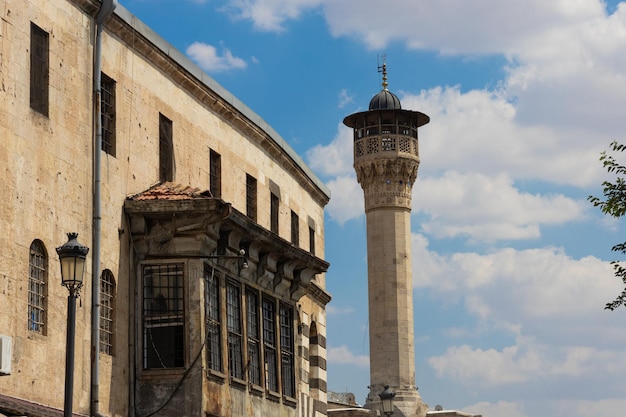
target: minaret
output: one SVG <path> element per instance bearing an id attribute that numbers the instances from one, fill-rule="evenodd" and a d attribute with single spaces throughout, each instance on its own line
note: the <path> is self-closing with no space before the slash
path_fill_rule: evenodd
<path id="1" fill-rule="evenodd" d="M 372 409 L 380 409 L 379 395 L 387 384 L 396 393 L 394 417 L 423 417 L 427 410 L 417 390 L 415 379 L 414 330 L 412 284 L 410 212 L 412 187 L 416 179 L 419 164 L 418 141 L 418 128 L 428 123 L 430 117 L 420 112 L 401 109 L 400 99 L 388 90 L 386 64 L 382 63 L 383 89 L 370 100 L 369 110 L 347 116 L 342 122 L 354 131 L 354 166 L 358 180 L 364 192 L 367 234 L 369 314 L 370 358 L 370 388 L 365 407 Z"/>

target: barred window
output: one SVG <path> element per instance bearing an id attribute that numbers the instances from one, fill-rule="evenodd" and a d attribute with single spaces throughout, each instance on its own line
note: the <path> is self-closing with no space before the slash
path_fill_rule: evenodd
<path id="1" fill-rule="evenodd" d="M 253 177 L 248 174 L 246 176 L 246 213 L 249 218 L 255 221 L 257 220 L 257 180 Z"/>
<path id="2" fill-rule="evenodd" d="M 42 334 L 46 334 L 47 296 L 47 284 L 48 256 L 44 245 L 40 240 L 36 240 L 31 243 L 29 254 L 29 277 L 28 300 L 28 330 Z"/>
<path id="3" fill-rule="evenodd" d="M 49 33 L 31 22 L 30 57 L 30 107 L 34 110 L 48 117 L 49 109 Z"/>
<path id="4" fill-rule="evenodd" d="M 114 331 L 114 318 L 115 296 L 115 290 L 116 286 L 114 277 L 112 272 L 107 269 L 102 272 L 100 283 L 100 346 L 99 348 L 100 352 L 110 355 L 113 355 Z"/>
<path id="5" fill-rule="evenodd" d="M 205 306 L 206 324 L 207 368 L 220 372 L 222 372 L 221 347 L 220 339 L 221 337 L 221 329 L 219 293 L 220 283 L 220 272 L 208 266 L 205 266 Z"/>
<path id="6" fill-rule="evenodd" d="M 280 321 L 281 363 L 281 371 L 283 395 L 295 398 L 295 377 L 294 344 L 294 334 L 293 311 L 291 307 L 281 304 L 279 309 Z"/>
<path id="7" fill-rule="evenodd" d="M 115 112 L 116 108 L 115 97 L 116 99 L 115 90 L 116 83 L 112 78 L 101 72 L 101 107 L 102 139 L 102 150 L 108 154 L 115 156 L 116 152 L 116 137 L 115 133 L 116 121 Z"/>
<path id="8" fill-rule="evenodd" d="M 172 121 L 163 115 L 159 113 L 159 180 L 163 182 L 168 181 L 173 181 L 174 177 L 174 158 L 173 135 Z"/>
<path id="9" fill-rule="evenodd" d="M 263 297 L 262 302 L 263 332 L 263 337 L 265 361 L 266 383 L 267 389 L 274 392 L 278 392 L 278 365 L 277 360 L 276 333 L 275 302 L 267 297 Z"/>
<path id="10" fill-rule="evenodd" d="M 242 341 L 241 306 L 240 288 L 236 283 L 229 282 L 226 289 L 227 313 L 228 343 L 229 375 L 235 378 L 244 379 L 243 366 Z"/>
<path id="11" fill-rule="evenodd" d="M 161 264 L 159 265 L 143 265 L 143 312 L 144 316 L 143 349 L 143 363 L 144 369 L 157 368 L 169 368 L 184 367 L 184 320 L 183 283 L 183 264 Z"/>
<path id="12" fill-rule="evenodd" d="M 248 289 L 246 293 L 247 319 L 248 353 L 248 368 L 249 382 L 257 385 L 261 385 L 260 348 L 260 339 L 259 308 L 258 295 L 253 289 Z"/>
<path id="13" fill-rule="evenodd" d="M 217 198 L 221 198 L 221 155 L 211 149 L 210 154 L 210 191 L 212 196 Z"/>

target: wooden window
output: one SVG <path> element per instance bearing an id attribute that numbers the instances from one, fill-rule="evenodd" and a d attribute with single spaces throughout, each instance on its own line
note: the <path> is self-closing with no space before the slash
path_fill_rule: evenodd
<path id="1" fill-rule="evenodd" d="M 221 198 L 221 155 L 211 149 L 210 154 L 210 191 L 213 197 Z"/>
<path id="2" fill-rule="evenodd" d="M 48 117 L 49 109 L 49 34 L 38 26 L 31 22 L 30 67 L 30 107 L 34 110 Z"/>
<path id="3" fill-rule="evenodd" d="M 282 385 L 283 395 L 295 398 L 295 370 L 294 347 L 294 334 L 293 309 L 286 305 L 281 304 L 279 311 L 280 319 L 281 369 Z"/>
<path id="4" fill-rule="evenodd" d="M 247 173 L 246 178 L 246 213 L 249 218 L 255 221 L 257 220 L 257 179 L 248 174 Z"/>
<path id="5" fill-rule="evenodd" d="M 259 297 L 257 292 L 251 289 L 246 290 L 247 326 L 248 350 L 248 372 L 249 382 L 257 385 L 261 385 L 261 373 L 260 338 L 259 307 Z"/>
<path id="6" fill-rule="evenodd" d="M 162 182 L 173 181 L 174 177 L 174 157 L 173 138 L 172 121 L 163 115 L 159 113 L 159 180 Z"/>
<path id="7" fill-rule="evenodd" d="M 299 218 L 297 214 L 292 210 L 291 213 L 291 243 L 297 246 L 299 245 Z"/>
<path id="8" fill-rule="evenodd" d="M 271 192 L 270 211 L 271 218 L 270 221 L 270 230 L 278 235 L 279 231 L 279 197 L 275 194 Z"/>
<path id="9" fill-rule="evenodd" d="M 215 371 L 222 372 L 221 341 L 220 296 L 219 298 L 220 288 L 220 272 L 208 266 L 205 266 L 205 306 L 206 324 L 207 368 Z"/>
<path id="10" fill-rule="evenodd" d="M 110 355 L 113 355 L 114 349 L 114 324 L 115 290 L 116 286 L 114 277 L 112 272 L 107 269 L 102 272 L 100 283 L 100 346 L 99 348 L 100 352 Z"/>
<path id="11" fill-rule="evenodd" d="M 241 291 L 239 285 L 233 282 L 229 282 L 226 289 L 226 300 L 228 339 L 228 347 L 229 375 L 235 378 L 244 379 L 242 341 L 241 300 Z"/>
<path id="12" fill-rule="evenodd" d="M 274 300 L 263 296 L 262 303 L 263 335 L 263 339 L 265 363 L 266 387 L 269 391 L 278 392 L 278 366 L 277 357 L 276 334 L 276 319 L 275 317 L 276 309 Z"/>
<path id="13" fill-rule="evenodd" d="M 28 300 L 28 330 L 42 334 L 46 334 L 47 304 L 47 281 L 48 259 L 47 253 L 43 244 L 40 240 L 36 240 L 31 243 L 29 254 L 29 277 Z"/>
<path id="14" fill-rule="evenodd" d="M 115 133 L 116 123 L 116 116 L 115 112 L 116 108 L 115 97 L 115 81 L 102 72 L 101 74 L 101 107 L 102 139 L 102 150 L 110 155 L 115 156 L 116 152 L 116 137 Z"/>
<path id="15" fill-rule="evenodd" d="M 144 265 L 143 270 L 143 365 L 144 369 L 161 368 L 175 368 L 184 367 L 185 361 L 184 325 L 185 321 L 184 312 L 183 287 L 183 264 L 160 264 L 158 265 Z"/>

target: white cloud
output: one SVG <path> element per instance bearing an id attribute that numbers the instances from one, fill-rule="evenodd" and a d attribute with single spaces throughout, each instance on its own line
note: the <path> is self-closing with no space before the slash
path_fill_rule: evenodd
<path id="1" fill-rule="evenodd" d="M 494 416 L 495 417 L 501 416 L 512 417 L 530 417 L 526 413 L 525 415 L 523 406 L 516 403 L 505 401 L 500 401 L 496 403 L 481 402 L 465 407 L 461 410 L 473 414 L 480 414 L 486 417 Z"/>
<path id="2" fill-rule="evenodd" d="M 349 364 L 354 365 L 358 367 L 369 367 L 369 355 L 356 355 L 350 351 L 348 347 L 342 344 L 342 346 L 329 348 L 327 352 L 327 358 L 328 362 L 334 363 L 345 364 Z"/>
<path id="3" fill-rule="evenodd" d="M 422 223 L 423 230 L 431 235 L 441 238 L 446 237 L 467 236 L 473 240 L 492 241 L 503 239 L 521 239 L 536 238 L 540 236 L 540 225 L 554 225 L 582 219 L 584 212 L 590 207 L 587 201 L 576 201 L 562 195 L 541 195 L 522 192 L 514 186 L 513 180 L 505 174 L 491 176 L 475 173 L 461 173 L 450 171 L 437 178 L 423 178 L 414 185 L 413 212 L 423 211 L 430 216 L 430 220 Z"/>
<path id="4" fill-rule="evenodd" d="M 237 19 L 241 19 L 250 20 L 255 28 L 262 31 L 279 32 L 284 31 L 284 23 L 288 20 L 292 20 L 296 19 L 305 11 L 315 8 L 321 4 L 324 0 L 300 0 L 296 1 L 288 0 L 229 0 L 227 6 L 223 9 Z"/>
<path id="5" fill-rule="evenodd" d="M 219 72 L 234 69 L 239 69 L 246 68 L 247 64 L 243 59 L 233 56 L 232 52 L 226 48 L 222 48 L 222 54 L 220 55 L 214 46 L 199 42 L 195 42 L 186 49 L 186 54 L 197 64 L 203 69 L 208 72 Z"/>
<path id="6" fill-rule="evenodd" d="M 349 94 L 347 89 L 342 89 L 339 94 L 339 102 L 338 106 L 339 108 L 343 108 L 347 105 L 353 103 L 353 96 Z"/>
<path id="7" fill-rule="evenodd" d="M 329 315 L 343 315 L 352 313 L 355 311 L 353 307 L 336 307 L 331 304 L 328 304 L 326 308 L 326 313 Z"/>

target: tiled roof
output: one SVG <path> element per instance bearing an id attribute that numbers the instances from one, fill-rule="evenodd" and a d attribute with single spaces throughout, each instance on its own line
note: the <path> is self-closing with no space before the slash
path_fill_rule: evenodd
<path id="1" fill-rule="evenodd" d="M 187 200 L 213 198 L 209 190 L 203 190 L 194 187 L 168 182 L 163 182 L 155 185 L 144 191 L 127 197 L 128 200 L 140 201 L 147 200 Z"/>

